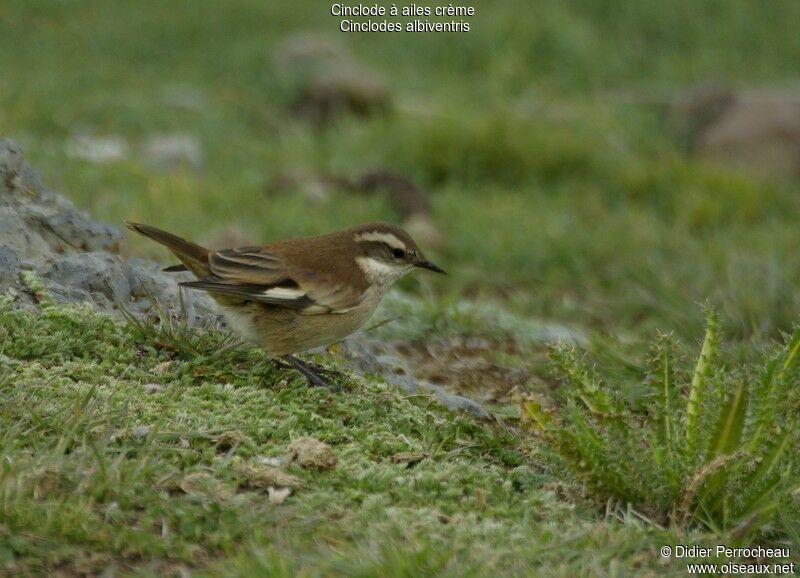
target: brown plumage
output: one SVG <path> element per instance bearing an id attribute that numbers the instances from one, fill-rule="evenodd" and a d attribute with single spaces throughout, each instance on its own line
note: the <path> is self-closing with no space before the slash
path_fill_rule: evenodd
<path id="1" fill-rule="evenodd" d="M 259 343 L 273 356 L 283 356 L 335 342 L 355 331 L 366 322 L 391 284 L 415 267 L 444 272 L 426 259 L 409 235 L 399 227 L 385 223 L 372 223 L 320 236 L 288 239 L 258 247 L 242 247 L 214 252 L 167 232 L 143 224 L 127 223 L 129 228 L 169 248 L 197 280 L 181 283 L 185 287 L 207 291 L 221 307 L 233 327 L 246 338 Z"/>

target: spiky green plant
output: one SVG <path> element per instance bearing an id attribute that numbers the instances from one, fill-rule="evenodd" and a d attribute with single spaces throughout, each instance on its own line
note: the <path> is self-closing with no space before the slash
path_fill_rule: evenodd
<path id="1" fill-rule="evenodd" d="M 531 428 L 539 433 L 588 482 L 600 498 L 623 500 L 665 521 L 681 525 L 698 523 L 742 538 L 769 521 L 779 509 L 791 507 L 791 495 L 798 487 L 797 476 L 800 460 L 791 449 L 797 442 L 797 402 L 792 398 L 797 376 L 795 371 L 800 351 L 800 328 L 757 367 L 729 368 L 720 361 L 719 318 L 709 307 L 705 337 L 692 372 L 680 361 L 676 341 L 669 335 L 657 336 L 647 363 L 645 410 L 636 409 L 616 389 L 603 382 L 575 348 L 555 347 L 551 352 L 551 360 L 566 382 L 558 409 L 546 411 L 540 400 L 523 400 L 523 412 Z"/>

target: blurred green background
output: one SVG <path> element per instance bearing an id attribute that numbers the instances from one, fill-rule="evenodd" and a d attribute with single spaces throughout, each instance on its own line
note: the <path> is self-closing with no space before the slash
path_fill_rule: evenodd
<path id="1" fill-rule="evenodd" d="M 363 195 L 346 186 L 368 171 L 382 170 L 412 181 L 428 196 L 435 233 L 427 243 L 451 275 L 445 280 L 424 280 L 444 304 L 464 296 L 502 300 L 514 312 L 605 331 L 649 334 L 656 327 L 695 337 L 703 321 L 697 304 L 708 298 L 720 306 L 729 334 L 745 340 L 770 338 L 796 321 L 800 307 L 800 282 L 797 173 L 765 175 L 696 153 L 697 135 L 675 120 L 675 102 L 683 91 L 699 83 L 720 82 L 738 96 L 763 89 L 791 95 L 800 61 L 800 3 L 790 0 L 758 3 L 746 0 L 661 0 L 643 3 L 602 0 L 477 2 L 470 33 L 340 33 L 328 1 L 53 1 L 3 0 L 0 15 L 0 134 L 19 140 L 28 159 L 50 183 L 102 220 L 142 220 L 209 243 L 266 241 L 292 235 L 315 233 L 374 219 L 401 220 L 385 190 Z M 131 252 L 166 259 L 156 246 L 132 239 Z"/>

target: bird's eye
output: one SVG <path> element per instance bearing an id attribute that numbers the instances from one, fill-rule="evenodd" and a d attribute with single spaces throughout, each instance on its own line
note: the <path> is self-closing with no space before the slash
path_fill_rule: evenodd
<path id="1" fill-rule="evenodd" d="M 393 256 L 397 259 L 402 259 L 406 256 L 406 252 L 402 249 L 396 248 L 392 251 Z"/>

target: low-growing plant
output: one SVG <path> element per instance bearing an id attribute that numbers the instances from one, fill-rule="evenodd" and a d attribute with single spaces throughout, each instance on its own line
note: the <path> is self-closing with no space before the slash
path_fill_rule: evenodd
<path id="1" fill-rule="evenodd" d="M 566 383 L 559 393 L 563 397 L 556 410 L 531 397 L 522 401 L 523 416 L 530 429 L 540 434 L 559 457 L 569 463 L 599 498 L 624 501 L 659 520 L 679 526 L 695 523 L 740 539 L 763 527 L 779 512 L 791 511 L 800 463 L 797 453 L 791 449 L 797 442 L 797 405 L 793 390 L 797 381 L 796 367 L 800 348 L 800 328 L 796 330 L 759 365 L 738 367 L 727 367 L 720 358 L 719 321 L 717 314 L 709 308 L 704 342 L 692 372 L 682 360 L 672 335 L 657 336 L 647 363 L 645 404 L 634 405 L 621 391 L 604 382 L 574 347 L 556 346 L 551 351 L 551 360 Z"/>

